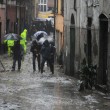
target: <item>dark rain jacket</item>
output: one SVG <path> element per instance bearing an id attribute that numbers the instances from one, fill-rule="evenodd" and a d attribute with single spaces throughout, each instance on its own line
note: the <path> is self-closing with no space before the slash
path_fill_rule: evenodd
<path id="1" fill-rule="evenodd" d="M 41 49 L 41 53 L 43 58 L 48 59 L 52 58 L 51 57 L 51 48 L 48 41 L 45 41 Z"/>
<path id="2" fill-rule="evenodd" d="M 13 56 L 14 59 L 18 59 L 21 58 L 21 60 L 24 53 L 23 47 L 19 44 L 21 43 L 16 42 L 12 48 Z"/>
<path id="3" fill-rule="evenodd" d="M 40 44 L 39 44 L 36 42 L 32 42 L 30 51 L 34 54 L 33 55 L 37 56 L 35 55 L 40 54 L 40 50 L 41 48 Z"/>

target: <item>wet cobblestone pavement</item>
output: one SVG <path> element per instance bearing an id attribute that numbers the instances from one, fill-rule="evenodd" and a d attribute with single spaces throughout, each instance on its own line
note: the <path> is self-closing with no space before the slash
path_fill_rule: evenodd
<path id="1" fill-rule="evenodd" d="M 109 110 L 110 108 L 110 100 L 105 99 L 106 95 L 102 93 L 95 90 L 93 91 L 88 91 L 82 92 L 82 93 L 78 91 L 78 80 L 63 74 L 57 65 L 55 65 L 55 74 L 51 75 L 49 68 L 45 66 L 45 72 L 42 74 L 38 72 L 38 70 L 34 73 L 33 74 L 32 65 L 32 57 L 30 52 L 26 52 L 28 53 L 25 56 L 24 60 L 22 63 L 22 68 L 20 72 L 16 71 L 12 72 L 11 70 L 12 62 L 12 58 L 5 55 L 0 56 L 1 60 L 4 65 L 6 69 L 6 71 L 4 72 L 0 72 L 0 110 Z"/>

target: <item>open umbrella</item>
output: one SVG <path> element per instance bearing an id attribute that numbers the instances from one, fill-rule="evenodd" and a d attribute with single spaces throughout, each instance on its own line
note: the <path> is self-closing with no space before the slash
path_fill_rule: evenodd
<path id="1" fill-rule="evenodd" d="M 37 31 L 32 37 L 32 39 L 37 39 L 38 40 L 43 37 L 47 37 L 49 35 L 44 31 Z"/>
<path id="2" fill-rule="evenodd" d="M 44 37 L 43 37 L 39 39 L 38 43 L 42 44 L 41 45 L 45 42 L 46 38 Z"/>
<path id="3" fill-rule="evenodd" d="M 8 33 L 10 34 L 6 34 L 4 37 L 4 40 L 20 40 L 21 38 L 18 34 L 12 33 Z"/>
<path id="4" fill-rule="evenodd" d="M 54 40 L 53 37 L 43 37 L 41 38 L 40 38 L 38 42 L 41 44 L 42 44 L 47 40 L 48 40 L 50 44 L 54 44 Z"/>

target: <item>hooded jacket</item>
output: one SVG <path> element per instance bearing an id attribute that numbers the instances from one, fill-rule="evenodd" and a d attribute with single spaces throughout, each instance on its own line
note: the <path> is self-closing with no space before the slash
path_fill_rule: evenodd
<path id="1" fill-rule="evenodd" d="M 42 48 L 41 49 L 41 53 L 43 58 L 50 59 L 51 55 L 50 57 L 51 53 L 51 48 L 47 39 L 43 44 Z"/>

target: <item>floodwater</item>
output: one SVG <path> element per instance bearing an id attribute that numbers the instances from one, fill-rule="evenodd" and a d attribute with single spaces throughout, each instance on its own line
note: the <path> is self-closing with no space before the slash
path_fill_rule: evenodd
<path id="1" fill-rule="evenodd" d="M 78 89 L 79 89 L 78 80 L 74 78 L 64 75 L 64 73 L 60 70 L 58 65 L 55 65 L 55 73 L 53 76 L 50 72 L 49 68 L 45 65 L 45 71 L 42 75 L 37 68 L 37 71 L 33 73 L 32 66 L 32 56 L 28 49 L 27 55 L 26 53 L 23 63 L 22 61 L 22 68 L 20 72 L 16 71 L 12 72 L 11 70 L 12 62 L 12 58 L 5 55 L 0 56 L 3 64 L 6 69 L 6 71 L 4 72 L 0 72 L 0 110 L 109 110 L 110 108 L 110 101 L 104 98 L 106 95 L 102 93 L 95 90 L 91 91 L 87 90 L 83 92 L 79 92 Z M 16 68 L 17 70 L 17 66 L 16 64 Z"/>

